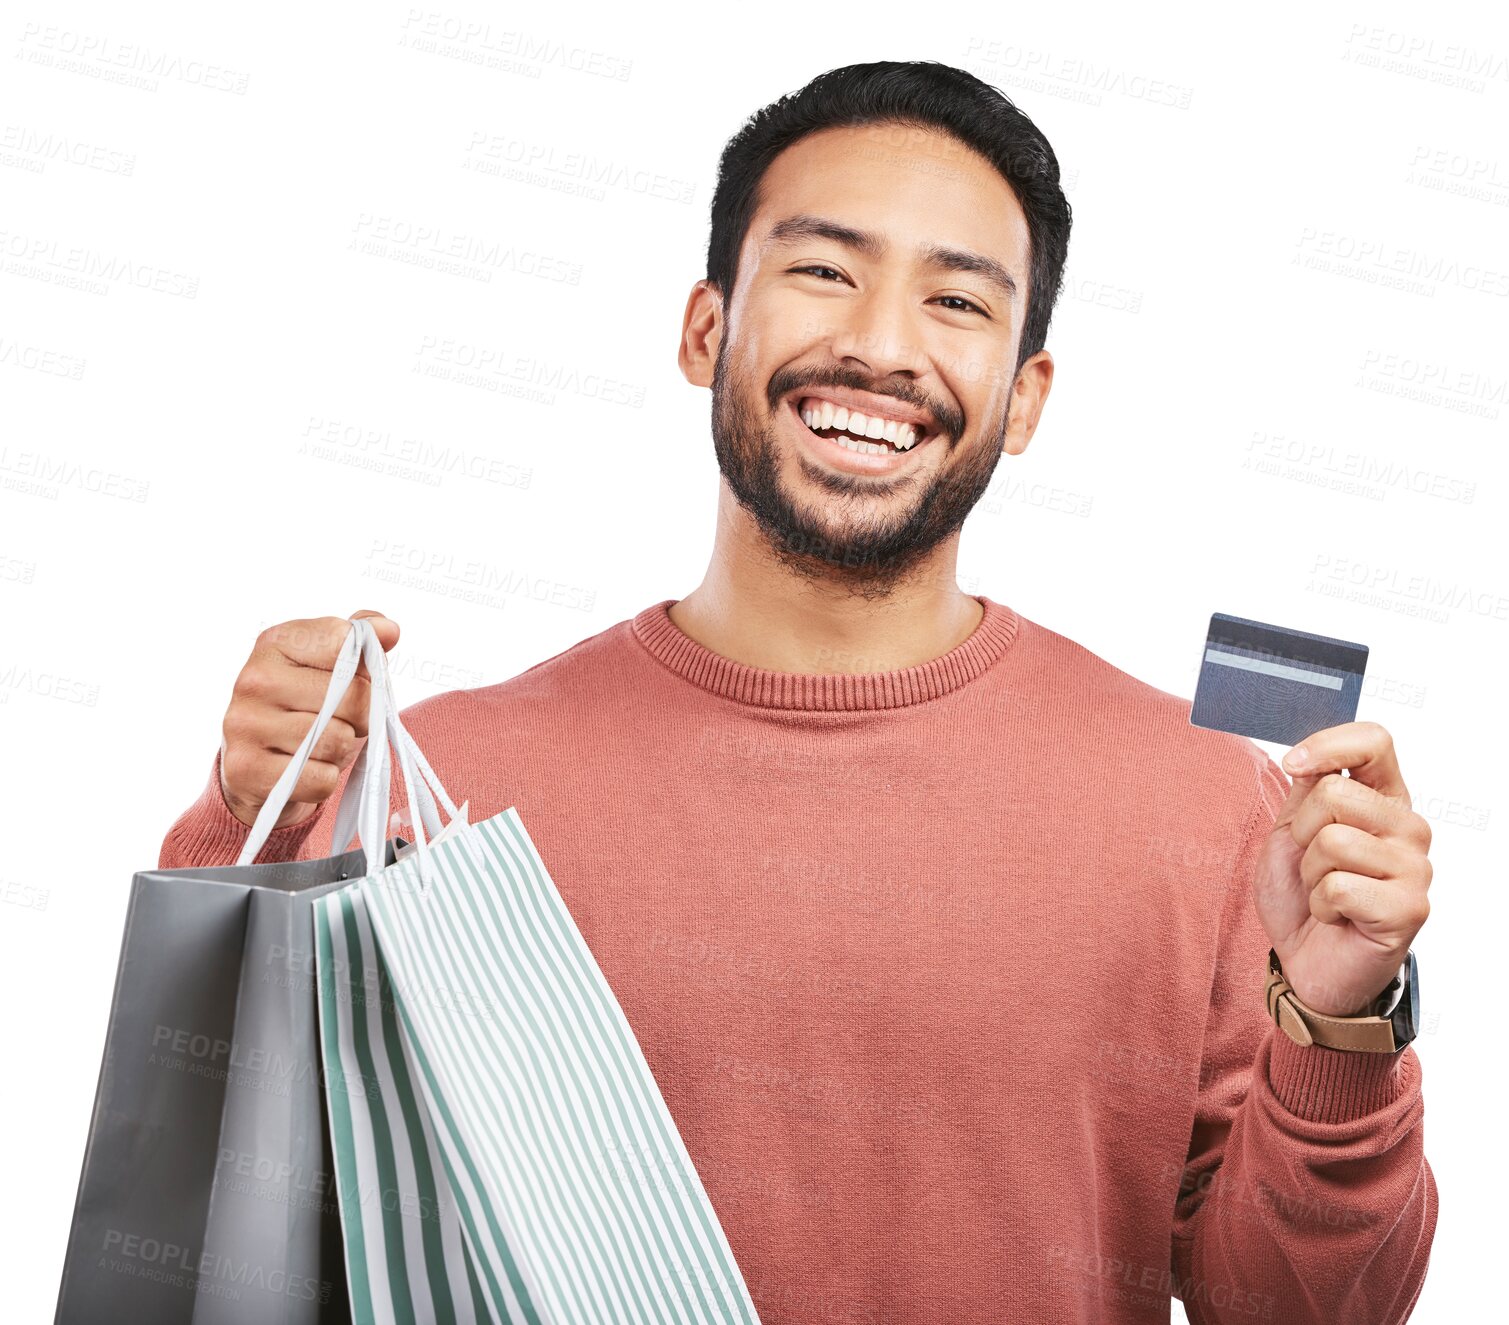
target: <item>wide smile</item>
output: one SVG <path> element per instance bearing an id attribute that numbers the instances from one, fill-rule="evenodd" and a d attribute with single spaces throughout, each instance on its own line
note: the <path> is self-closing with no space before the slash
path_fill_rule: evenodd
<path id="1" fill-rule="evenodd" d="M 938 436 L 938 432 L 928 433 L 907 450 L 892 450 L 889 446 L 881 453 L 854 450 L 829 436 L 814 432 L 802 419 L 799 408 L 803 396 L 799 394 L 784 401 L 782 411 L 790 420 L 800 444 L 807 453 L 828 466 L 851 474 L 884 476 L 899 472 L 912 466 L 918 453 L 931 445 Z M 877 438 L 872 445 L 883 445 Z"/>

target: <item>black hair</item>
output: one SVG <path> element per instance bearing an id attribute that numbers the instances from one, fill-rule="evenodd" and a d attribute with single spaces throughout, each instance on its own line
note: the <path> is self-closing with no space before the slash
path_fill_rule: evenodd
<path id="1" fill-rule="evenodd" d="M 750 222 L 761 201 L 760 189 L 766 169 L 779 153 L 804 136 L 826 128 L 886 123 L 924 131 L 944 130 L 991 162 L 1009 183 L 1025 215 L 1029 231 L 1029 290 L 1015 373 L 1030 356 L 1042 348 L 1061 286 L 1071 227 L 1071 208 L 1060 186 L 1059 164 L 1050 144 L 1033 122 L 1005 94 L 964 70 L 936 61 L 885 61 L 844 66 L 826 72 L 754 113 L 728 142 L 722 152 L 711 210 L 711 228 L 707 254 L 707 279 L 729 298 L 736 283 L 739 253 Z"/>

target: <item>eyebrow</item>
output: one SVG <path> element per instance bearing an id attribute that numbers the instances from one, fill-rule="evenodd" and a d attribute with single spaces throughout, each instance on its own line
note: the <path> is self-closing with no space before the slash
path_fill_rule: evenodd
<path id="1" fill-rule="evenodd" d="M 784 218 L 773 225 L 766 240 L 766 247 L 807 239 L 827 239 L 876 260 L 884 256 L 887 249 L 886 241 L 876 233 L 855 228 L 827 218 L 803 213 Z M 1017 282 L 1004 265 L 996 260 L 971 251 L 940 245 L 920 245 L 917 256 L 926 266 L 976 275 L 996 287 L 1010 302 L 1017 298 Z"/>

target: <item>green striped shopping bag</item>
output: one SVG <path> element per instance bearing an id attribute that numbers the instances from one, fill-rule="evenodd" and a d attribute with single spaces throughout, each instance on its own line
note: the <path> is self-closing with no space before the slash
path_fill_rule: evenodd
<path id="1" fill-rule="evenodd" d="M 366 619 L 358 619 L 346 643 L 350 669 L 364 656 L 372 679 L 368 739 L 338 810 L 334 841 L 348 843 L 353 825 L 370 862 L 385 843 L 389 785 L 387 744 L 396 751 L 416 841 L 390 865 L 316 900 L 314 916 L 322 1052 L 353 1318 L 364 1322 L 528 1322 L 539 1325 L 603 1322 L 759 1322 L 724 1233 L 626 1018 L 513 807 L 475 825 L 455 805 L 397 716 L 380 644 Z M 289 791 L 339 697 L 340 663 L 320 717 L 284 776 Z M 436 800 L 449 816 L 442 830 Z"/>

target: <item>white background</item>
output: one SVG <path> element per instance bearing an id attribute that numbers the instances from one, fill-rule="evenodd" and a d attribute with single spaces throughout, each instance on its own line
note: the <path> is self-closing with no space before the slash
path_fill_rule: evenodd
<path id="1" fill-rule="evenodd" d="M 94 1094 L 131 873 L 155 866 L 164 832 L 205 784 L 232 682 L 262 626 L 294 617 L 383 609 L 404 631 L 392 663 L 398 701 L 499 681 L 699 581 L 710 548 L 717 476 L 704 391 L 687 387 L 674 362 L 682 309 L 703 264 L 717 155 L 747 114 L 825 69 L 852 61 L 924 57 L 962 65 L 1014 96 L 1055 145 L 1075 215 L 1068 278 L 1049 341 L 1059 369 L 1041 428 L 1025 456 L 1005 459 L 965 531 L 959 578 L 1165 690 L 1191 696 L 1209 612 L 1219 610 L 1368 643 L 1372 651 L 1360 715 L 1390 728 L 1416 805 L 1435 829 L 1433 912 L 1421 939 L 1427 1151 L 1441 1190 L 1440 1222 L 1418 1322 L 1459 1321 L 1500 1278 L 1505 928 L 1503 702 L 1509 599 L 1505 546 L 1509 31 L 1482 6 L 1270 5 L 1237 19 L 1154 7 L 812 6 L 619 14 L 578 5 L 301 7 L 94 6 L 30 3 L 0 26 L 0 799 L 7 821 L 0 871 L 6 1193 L 0 1205 L 8 1320 L 50 1320 Z M 461 275 L 422 263 L 455 244 L 478 259 Z M 458 368 L 480 355 L 519 371 L 461 381 Z M 79 263 L 108 274 L 70 287 Z"/>

